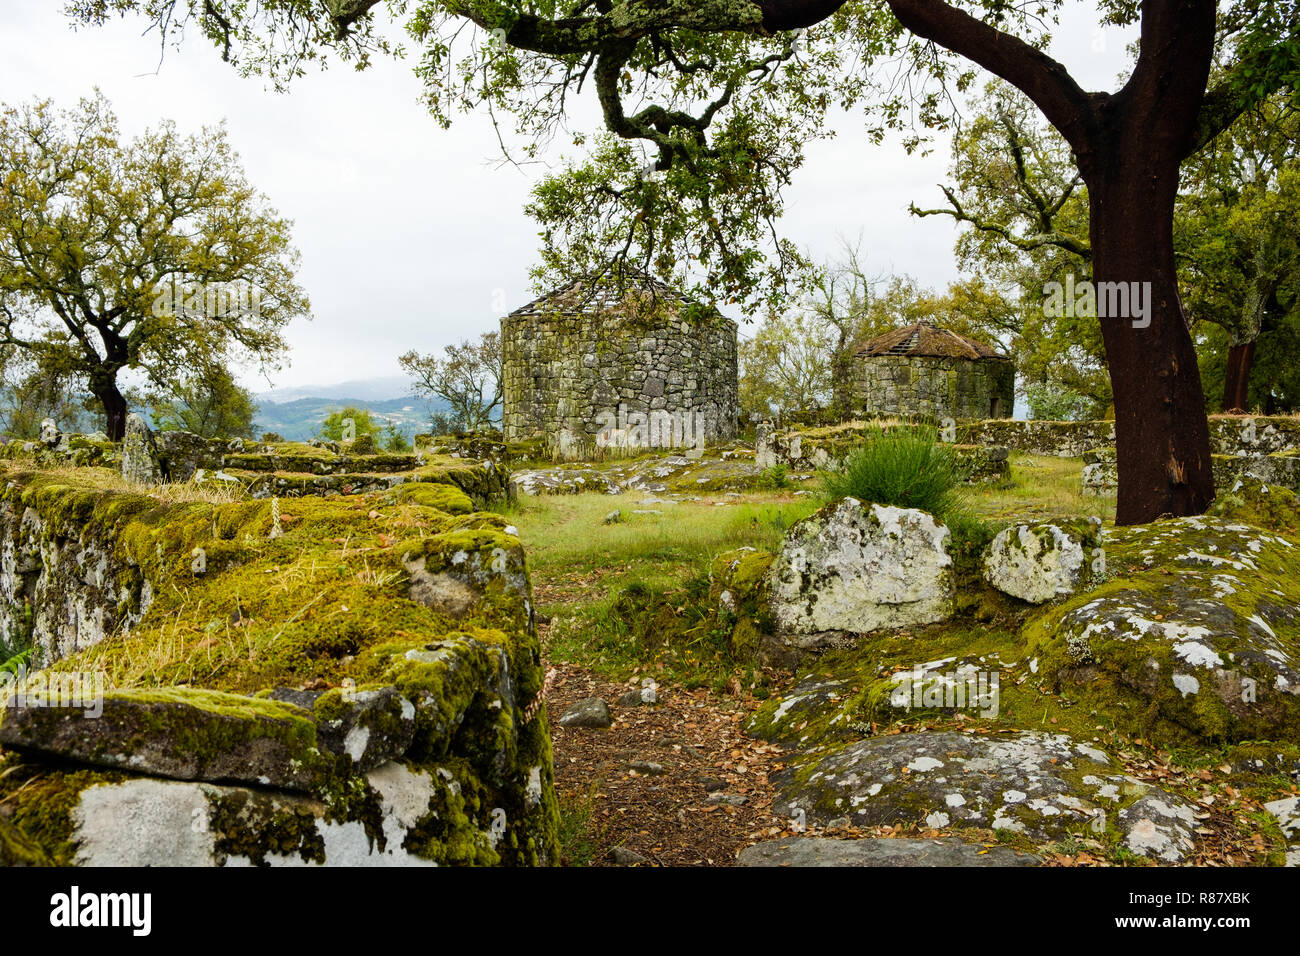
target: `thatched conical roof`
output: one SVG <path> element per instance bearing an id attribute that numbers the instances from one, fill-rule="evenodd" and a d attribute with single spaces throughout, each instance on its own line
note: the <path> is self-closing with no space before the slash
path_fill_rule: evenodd
<path id="1" fill-rule="evenodd" d="M 1011 361 L 1008 357 L 985 344 L 939 327 L 925 320 L 894 330 L 869 340 L 855 352 L 858 357 L 902 356 L 917 357 L 944 357 L 980 360 Z"/>

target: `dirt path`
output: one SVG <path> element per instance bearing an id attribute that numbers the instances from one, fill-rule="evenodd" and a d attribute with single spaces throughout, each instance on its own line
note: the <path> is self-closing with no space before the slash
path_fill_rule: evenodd
<path id="1" fill-rule="evenodd" d="M 745 736 L 741 726 L 749 707 L 722 700 L 705 690 L 659 684 L 654 705 L 619 706 L 616 700 L 634 686 L 608 683 L 584 669 L 552 661 L 557 673 L 548 700 L 555 756 L 556 786 L 567 806 L 589 812 L 584 858 L 567 861 L 592 865 L 615 865 L 614 848 L 634 852 L 649 865 L 690 866 L 730 866 L 741 847 L 781 832 L 781 822 L 771 815 L 772 792 L 768 776 L 781 768 L 780 748 Z M 575 701 L 597 696 L 609 703 L 613 724 L 607 728 L 563 728 L 557 720 Z"/>
<path id="2" fill-rule="evenodd" d="M 784 767 L 784 749 L 744 735 L 743 723 L 759 702 L 749 697 L 732 697 L 670 683 L 657 683 L 654 705 L 622 706 L 618 699 L 641 686 L 639 679 L 620 685 L 567 661 L 547 660 L 547 666 L 555 671 L 547 701 L 554 751 L 555 777 L 566 819 L 566 865 L 732 866 L 740 849 L 760 841 L 796 835 L 789 820 L 772 815 L 772 776 Z M 1260 865 L 1268 849 L 1256 823 L 1263 811 L 1259 801 L 1226 784 L 1229 767 L 1191 772 L 1171 766 L 1166 759 L 1127 751 L 1116 755 L 1126 772 L 1149 783 L 1192 791 L 1198 803 L 1198 847 L 1187 863 L 1196 866 Z M 557 721 L 573 703 L 594 696 L 607 702 L 614 723 L 607 728 L 564 728 Z M 1049 866 L 1113 866 L 1096 842 L 1084 837 L 1066 852 L 1044 852 L 1043 863 Z M 824 831 L 809 827 L 805 834 L 843 837 L 888 836 L 940 837 L 945 834 L 918 825 L 847 828 Z M 553 606 L 578 602 L 588 589 L 565 583 L 537 588 Z M 547 653 L 547 624 L 540 627 L 543 650 Z M 996 835 L 989 833 L 987 846 L 996 846 Z M 924 724 L 905 729 L 933 729 Z"/>

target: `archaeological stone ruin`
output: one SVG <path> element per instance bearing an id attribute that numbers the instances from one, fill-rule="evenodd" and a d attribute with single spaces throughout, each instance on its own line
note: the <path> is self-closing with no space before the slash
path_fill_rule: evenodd
<path id="1" fill-rule="evenodd" d="M 225 866 L 543 865 L 557 861 L 557 816 L 542 666 L 524 550 L 508 520 L 482 510 L 505 493 L 499 442 L 423 444 L 415 455 L 373 455 L 356 442 L 272 443 L 209 440 L 174 430 L 156 436 L 134 415 L 123 443 L 47 430 L 46 440 L 0 445 L 0 634 L 27 647 L 0 669 L 0 865 Z M 164 482 L 180 497 L 158 496 Z"/>
<path id="2" fill-rule="evenodd" d="M 1013 412 L 1015 369 L 1010 359 L 986 345 L 924 321 L 869 339 L 856 353 L 852 368 L 854 409 L 868 415 L 966 419 L 1010 418 Z"/>
<path id="3" fill-rule="evenodd" d="M 641 279 L 619 291 L 578 282 L 521 306 L 502 320 L 503 428 L 506 442 L 542 440 L 552 457 L 569 460 L 588 458 L 596 454 L 643 448 L 700 448 L 704 443 L 734 437 L 737 425 L 737 329 L 735 323 L 713 310 L 694 304 L 660 281 Z"/>

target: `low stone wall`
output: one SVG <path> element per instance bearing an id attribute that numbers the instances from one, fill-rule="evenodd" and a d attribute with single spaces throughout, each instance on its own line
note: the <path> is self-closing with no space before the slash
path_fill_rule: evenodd
<path id="1" fill-rule="evenodd" d="M 1300 453 L 1285 451 L 1269 454 L 1216 454 L 1212 456 L 1212 469 L 1216 487 L 1221 492 L 1229 488 L 1239 480 L 1249 479 L 1284 488 L 1293 492 L 1300 492 Z M 1090 450 L 1084 456 L 1084 465 L 1081 481 L 1083 494 L 1092 496 L 1115 495 L 1118 488 L 1118 473 L 1114 448 Z"/>
<path id="2" fill-rule="evenodd" d="M 957 441 L 970 444 L 1004 446 L 1013 450 L 1031 454 L 1060 457 L 1081 457 L 1090 451 L 1115 445 L 1114 421 L 1066 422 L 1011 420 L 958 422 L 956 429 Z M 1212 453 L 1218 455 L 1242 455 L 1253 456 L 1300 451 L 1300 418 L 1285 416 L 1264 417 L 1210 416 L 1209 427 Z"/>
<path id="3" fill-rule="evenodd" d="M 959 422 L 956 427 L 957 442 L 976 445 L 1005 447 L 1014 451 L 1044 456 L 1074 458 L 1083 456 L 1088 450 L 1114 444 L 1114 421 L 1066 422 L 1004 419 L 964 422 Z"/>
<path id="4" fill-rule="evenodd" d="M 524 555 L 513 528 L 500 516 L 473 512 L 469 496 L 447 485 L 417 482 L 362 497 L 322 500 L 169 503 L 145 494 L 106 491 L 8 464 L 0 504 L 0 618 L 9 644 L 30 644 L 29 661 L 0 674 L 0 771 L 0 864 L 169 865 L 545 864 L 558 862 L 557 819 L 542 669 Z"/>
<path id="5" fill-rule="evenodd" d="M 101 497 L 92 490 L 45 484 L 26 488 L 11 479 L 0 493 L 0 634 L 15 644 L 15 635 L 26 634 L 41 660 L 56 661 L 95 644 L 115 630 L 135 625 L 147 610 L 153 598 L 152 584 L 143 576 L 138 565 L 128 560 L 116 545 L 110 524 L 93 518 Z"/>
<path id="6" fill-rule="evenodd" d="M 378 453 L 371 442 L 342 443 L 330 441 L 264 443 L 241 439 L 216 440 L 181 431 L 151 432 L 139 417 L 132 415 L 125 442 L 117 446 L 102 435 L 52 435 L 48 442 L 12 442 L 0 447 L 0 459 L 43 466 L 95 466 L 119 469 L 126 478 L 140 484 L 193 482 L 214 487 L 224 486 L 253 498 L 333 497 L 387 490 L 409 482 L 448 484 L 465 492 L 478 507 L 509 495 L 509 476 L 506 451 L 499 439 L 478 436 L 422 437 L 413 453 Z"/>
<path id="7" fill-rule="evenodd" d="M 1238 479 L 1255 479 L 1264 483 L 1282 487 L 1295 492 L 1300 492 L 1300 453 L 1292 451 L 1261 455 L 1213 455 L 1213 470 L 1216 486 L 1221 489 L 1230 488 Z"/>
<path id="8" fill-rule="evenodd" d="M 833 467 L 844 460 L 845 456 L 862 443 L 870 427 L 861 423 L 849 424 L 802 430 L 777 431 L 766 425 L 758 425 L 756 440 L 756 466 L 761 469 L 782 465 L 797 471 L 811 471 Z M 968 468 L 971 482 L 1002 480 L 1009 474 L 1008 450 L 1004 447 L 984 447 L 968 444 L 954 444 L 953 448 L 958 458 Z"/>

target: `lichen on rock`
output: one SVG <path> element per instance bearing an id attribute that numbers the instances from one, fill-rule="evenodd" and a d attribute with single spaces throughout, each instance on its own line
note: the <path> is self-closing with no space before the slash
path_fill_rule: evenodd
<path id="1" fill-rule="evenodd" d="M 1007 594 L 1033 604 L 1041 604 L 1073 593 L 1085 578 L 1090 558 L 1084 547 L 1097 544 L 1098 534 L 1093 527 L 1064 529 L 1057 524 L 1033 525 L 1022 524 L 1001 530 L 992 541 L 984 557 L 984 578 L 990 585 Z"/>
<path id="2" fill-rule="evenodd" d="M 923 511 L 863 503 L 849 497 L 832 503 L 790 528 L 773 562 L 766 578 L 771 613 L 780 632 L 799 636 L 830 632 L 864 633 L 881 628 L 895 628 L 933 623 L 949 617 L 953 610 L 952 559 L 947 551 L 948 529 Z"/>
<path id="3" fill-rule="evenodd" d="M 504 473 L 494 463 L 426 456 L 417 472 L 372 494 L 256 500 L 163 500 L 145 492 L 111 491 L 12 464 L 0 502 L 0 608 L 19 621 L 25 594 L 59 594 L 52 607 L 85 607 L 63 641 L 60 620 L 45 623 L 44 675 L 98 674 L 109 688 L 98 723 L 59 707 L 30 708 L 0 725 L 22 771 L 0 776 L 0 800 L 14 809 L 9 822 L 54 862 L 175 863 L 165 855 L 184 846 L 194 861 L 219 865 L 427 863 L 533 865 L 557 862 L 557 815 L 546 717 L 534 707 L 543 682 L 523 548 L 500 516 L 472 512 L 475 500 L 504 492 Z M 110 838 L 113 819 L 136 807 L 168 831 L 133 848 Z M 455 578 L 473 593 L 455 610 L 425 599 L 416 565 Z M 202 809 L 209 836 L 195 844 L 188 833 L 193 810 Z M 332 463 L 330 449 L 300 453 Z M 183 818 L 187 834 L 167 830 Z"/>
<path id="4" fill-rule="evenodd" d="M 1045 613 L 1026 629 L 1027 641 L 1042 654 L 1044 675 L 1058 687 L 1070 687 L 1136 732 L 1165 742 L 1293 739 L 1300 725 L 1300 599 L 1294 575 L 1300 544 L 1280 534 L 1212 517 L 1173 519 L 1114 531 L 1105 541 L 1108 563 L 1126 569 L 1126 573 Z"/>

